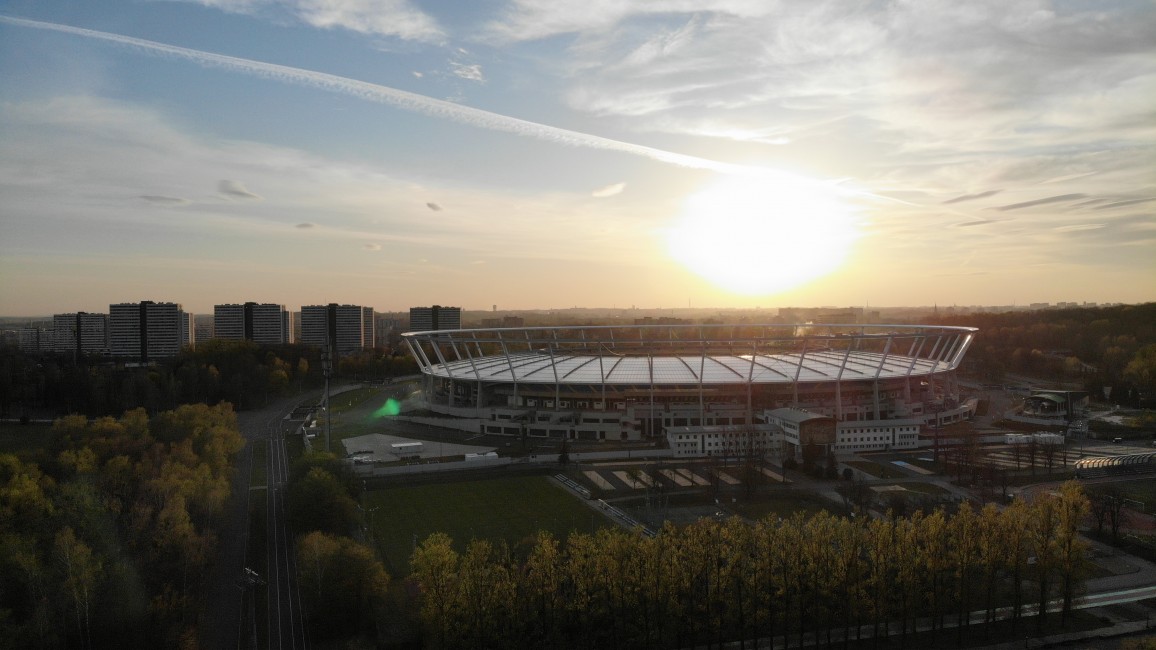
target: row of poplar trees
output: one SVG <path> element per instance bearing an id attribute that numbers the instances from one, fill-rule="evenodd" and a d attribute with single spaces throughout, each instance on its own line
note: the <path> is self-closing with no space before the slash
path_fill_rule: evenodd
<path id="1" fill-rule="evenodd" d="M 889 636 L 906 647 L 920 645 L 911 634 L 970 636 L 972 625 L 1010 616 L 1014 629 L 1033 603 L 1059 599 L 1061 621 L 1065 623 L 1082 588 L 1087 565 L 1085 544 L 1077 532 L 1089 506 L 1077 483 L 1067 483 L 1057 493 L 1000 509 L 993 504 L 977 510 L 965 503 L 950 517 L 944 510 L 904 517 L 855 520 L 823 514 L 765 519 L 752 525 L 736 518 L 725 521 L 706 519 L 681 529 L 668 524 L 655 538 L 619 529 L 603 529 L 594 534 L 573 532 L 564 543 L 541 531 L 527 552 L 519 554 L 485 540 L 472 540 L 459 553 L 450 537 L 437 532 L 422 542 L 411 557 L 412 579 L 420 589 L 421 613 L 428 644 L 438 647 L 600 647 L 643 648 L 737 645 L 754 648 L 756 639 L 773 639 L 789 648 L 815 642 L 842 645 L 842 639 Z M 1036 621 L 1044 626 L 1046 611 Z"/>

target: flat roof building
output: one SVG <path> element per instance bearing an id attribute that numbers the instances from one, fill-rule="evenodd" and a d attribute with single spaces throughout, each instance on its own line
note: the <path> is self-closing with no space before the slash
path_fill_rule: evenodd
<path id="1" fill-rule="evenodd" d="M 176 356 L 184 345 L 192 345 L 194 328 L 192 314 L 186 313 L 179 303 L 158 303 L 150 301 L 143 301 L 138 303 L 127 303 L 111 304 L 109 310 L 109 338 L 110 354 L 115 357 L 134 358 L 143 364 L 156 359 Z"/>
<path id="2" fill-rule="evenodd" d="M 349 354 L 373 346 L 373 308 L 354 305 L 341 305 L 332 303 L 325 305 L 301 306 L 301 335 L 300 342 L 336 351 L 338 355 Z"/>
<path id="3" fill-rule="evenodd" d="M 108 315 L 82 312 L 58 314 L 53 316 L 54 334 L 54 351 L 59 354 L 71 354 L 78 356 L 91 354 L 102 355 L 109 353 Z"/>
<path id="4" fill-rule="evenodd" d="M 455 330 L 461 328 L 461 307 L 444 307 L 436 304 L 430 307 L 413 307 L 409 309 L 410 315 L 409 331 L 416 332 L 439 330 Z"/>
<path id="5" fill-rule="evenodd" d="M 291 343 L 293 339 L 292 314 L 283 305 L 264 303 L 247 302 L 243 304 L 234 304 L 214 305 L 214 337 L 227 340 L 247 340 L 265 344 L 278 344 Z"/>

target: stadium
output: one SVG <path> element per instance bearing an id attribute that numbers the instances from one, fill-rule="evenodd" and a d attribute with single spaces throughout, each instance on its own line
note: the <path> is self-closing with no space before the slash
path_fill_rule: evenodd
<path id="1" fill-rule="evenodd" d="M 794 455 L 812 443 L 831 453 L 918 448 L 936 428 L 972 417 L 977 402 L 962 399 L 954 376 L 975 336 L 976 328 L 912 325 L 767 324 L 763 325 L 678 324 L 672 325 L 586 326 L 443 330 L 406 333 L 403 339 L 420 366 L 424 400 L 429 411 L 458 419 L 457 427 L 479 433 L 566 440 L 667 442 L 677 456 L 733 455 L 750 449 Z"/>

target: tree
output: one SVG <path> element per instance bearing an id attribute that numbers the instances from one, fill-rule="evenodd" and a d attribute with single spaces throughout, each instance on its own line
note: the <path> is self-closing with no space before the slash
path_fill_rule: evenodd
<path id="1" fill-rule="evenodd" d="M 65 527 L 56 534 L 53 550 L 53 555 L 61 575 L 63 589 L 70 597 L 73 605 L 81 647 L 92 647 L 90 618 L 92 603 L 101 578 L 102 568 L 100 559 L 94 556 L 90 548 L 76 537 L 71 527 Z"/>
<path id="2" fill-rule="evenodd" d="M 314 633 L 323 638 L 339 634 L 346 634 L 351 630 L 370 630 L 381 613 L 390 579 L 381 563 L 369 548 L 346 537 L 333 536 L 319 531 L 314 531 L 300 538 L 297 545 L 298 565 L 303 598 L 309 623 Z"/>
<path id="3" fill-rule="evenodd" d="M 1053 587 L 1052 578 L 1056 568 L 1058 552 L 1057 545 L 1057 524 L 1058 514 L 1055 500 L 1051 498 L 1039 498 L 1031 504 L 1027 521 L 1028 535 L 1031 549 L 1036 558 L 1035 569 L 1038 594 L 1039 612 L 1037 618 L 1037 629 L 1043 629 L 1047 616 L 1047 604 Z"/>
<path id="4" fill-rule="evenodd" d="M 1083 493 L 1079 483 L 1075 481 L 1068 481 L 1061 487 L 1056 505 L 1057 514 L 1056 531 L 1057 566 L 1060 582 L 1061 595 L 1063 603 L 1061 621 L 1065 624 L 1071 611 L 1074 598 L 1078 590 L 1082 587 L 1087 567 L 1087 544 L 1079 534 L 1079 527 L 1089 508 L 1088 500 Z"/>
<path id="5" fill-rule="evenodd" d="M 287 499 L 289 520 L 294 529 L 299 532 L 319 531 L 342 536 L 348 535 L 356 526 L 359 520 L 357 503 L 333 474 L 319 467 L 312 467 L 302 479 L 289 483 Z"/>
<path id="6" fill-rule="evenodd" d="M 452 547 L 452 540 L 448 535 L 439 532 L 430 535 L 416 548 L 411 558 L 411 575 L 421 594 L 421 613 L 423 622 L 436 641 L 435 647 L 445 648 L 452 637 L 458 607 L 459 555 Z"/>
<path id="7" fill-rule="evenodd" d="M 1156 343 L 1140 348 L 1126 366 L 1123 372 L 1124 377 L 1132 382 L 1144 393 L 1149 396 L 1156 395 Z"/>

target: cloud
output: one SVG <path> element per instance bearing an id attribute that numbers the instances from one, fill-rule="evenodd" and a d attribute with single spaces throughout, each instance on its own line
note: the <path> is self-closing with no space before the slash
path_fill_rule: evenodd
<path id="1" fill-rule="evenodd" d="M 316 227 L 316 224 L 309 222 L 305 222 L 301 223 L 297 223 L 295 227 L 299 229 L 310 229 Z"/>
<path id="2" fill-rule="evenodd" d="M 200 4 L 233 13 L 252 15 L 272 14 L 275 19 L 278 12 L 286 12 L 294 18 L 311 26 L 324 29 L 339 28 L 363 34 L 394 37 L 409 41 L 440 43 L 444 41 L 445 34 L 434 18 L 417 8 L 407 0 L 191 0 Z"/>
<path id="3" fill-rule="evenodd" d="M 218 193 L 228 198 L 232 198 L 248 200 L 260 200 L 262 197 L 247 190 L 240 182 L 231 180 L 222 180 L 218 182 Z"/>
<path id="4" fill-rule="evenodd" d="M 485 25 L 489 38 L 498 43 L 536 41 L 543 49 L 561 43 L 568 49 L 553 63 L 562 70 L 566 102 L 576 110 L 634 131 L 721 138 L 761 144 L 789 137 L 791 159 L 869 180 L 868 173 L 892 182 L 907 174 L 950 173 L 951 166 L 970 165 L 986 171 L 1006 162 L 1039 160 L 1023 183 L 1060 182 L 1078 179 L 1106 168 L 1076 164 L 1082 154 L 1098 155 L 1101 163 L 1113 163 L 1127 150 L 1152 151 L 1151 95 L 1156 94 L 1156 20 L 1151 3 L 1060 3 L 1032 0 L 1009 4 L 992 0 L 864 3 L 853 0 L 815 0 L 804 4 L 731 0 L 656 0 L 649 2 L 511 0 L 499 18 Z"/>
<path id="5" fill-rule="evenodd" d="M 368 243 L 363 245 L 363 248 L 368 251 L 378 251 L 382 250 L 382 245 L 378 243 Z"/>
<path id="6" fill-rule="evenodd" d="M 482 110 L 397 89 L 330 74 L 201 51 L 110 33 L 58 24 L 4 16 L 0 16 L 0 23 L 53 31 L 101 40 L 210 67 L 352 96 L 441 119 L 446 119 L 476 127 L 528 137 L 558 144 L 621 152 L 687 168 L 704 169 L 727 173 L 763 173 L 785 176 L 775 170 L 725 163 L 556 127 Z"/>
<path id="7" fill-rule="evenodd" d="M 467 64 L 456 62 L 450 62 L 452 74 L 460 78 L 477 82 L 484 82 L 485 78 L 481 68 L 480 64 Z"/>
<path id="8" fill-rule="evenodd" d="M 159 195 L 141 195 L 139 198 L 153 204 L 165 206 L 180 206 L 191 205 L 192 201 L 183 198 Z"/>
<path id="9" fill-rule="evenodd" d="M 1080 224 L 1058 227 L 1054 229 L 1057 232 L 1065 233 L 1066 232 L 1076 232 L 1093 230 L 1097 230 L 1105 227 L 1108 224 L 1102 223 L 1091 223 L 1089 224 Z"/>
<path id="10" fill-rule="evenodd" d="M 974 194 L 963 195 L 944 201 L 943 204 L 952 204 L 985 198 L 998 194 L 1003 190 L 990 190 Z"/>
<path id="11" fill-rule="evenodd" d="M 996 207 L 995 209 L 1001 211 L 1006 211 L 1015 210 L 1042 205 L 1072 201 L 1086 198 L 1087 194 L 1078 193 L 1068 194 L 1055 196 Z"/>
<path id="12" fill-rule="evenodd" d="M 994 222 L 991 220 L 979 219 L 976 220 L 954 224 L 955 227 L 970 227 L 987 224 Z"/>
<path id="13" fill-rule="evenodd" d="M 426 202 L 426 207 L 435 212 L 443 210 L 442 206 L 437 203 L 433 202 Z"/>
<path id="14" fill-rule="evenodd" d="M 1141 198 L 1118 201 L 1095 207 L 1098 210 L 1111 209 L 1150 202 L 1156 200 L 1156 197 L 1150 197 L 1146 198 Z"/>
<path id="15" fill-rule="evenodd" d="M 626 186 L 626 183 L 620 182 L 597 189 L 592 192 L 592 196 L 599 198 L 604 198 L 614 196 L 622 193 Z"/>

